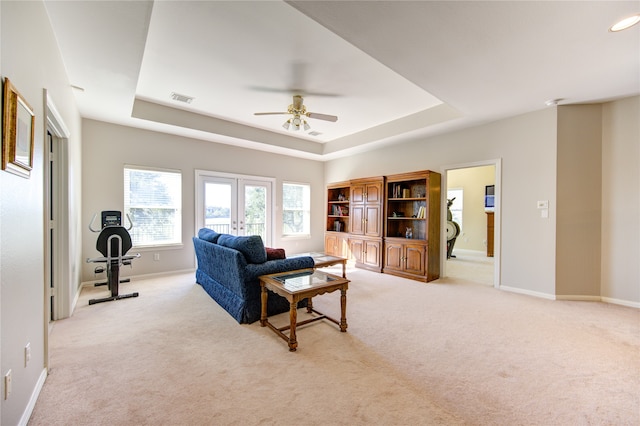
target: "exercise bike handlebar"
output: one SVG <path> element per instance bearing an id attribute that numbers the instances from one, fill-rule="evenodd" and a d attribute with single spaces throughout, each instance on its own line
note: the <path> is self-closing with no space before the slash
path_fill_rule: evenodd
<path id="1" fill-rule="evenodd" d="M 91 231 L 96 233 L 101 232 L 102 228 L 95 229 L 94 230 L 93 225 L 98 214 L 99 213 L 95 213 L 93 216 L 91 222 L 90 220 L 89 228 Z M 125 228 L 128 231 L 132 229 L 133 225 L 132 221 L 128 213 L 125 213 L 127 219 L 129 223 L 129 226 Z"/>

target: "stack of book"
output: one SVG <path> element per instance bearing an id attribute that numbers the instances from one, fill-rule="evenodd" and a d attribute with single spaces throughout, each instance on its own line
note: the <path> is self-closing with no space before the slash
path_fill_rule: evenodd
<path id="1" fill-rule="evenodd" d="M 418 212 L 415 218 L 422 219 L 426 218 L 426 210 L 425 206 L 420 206 Z"/>
<path id="2" fill-rule="evenodd" d="M 348 216 L 348 208 L 345 206 L 333 205 L 332 208 L 332 212 L 331 214 L 335 216 Z"/>

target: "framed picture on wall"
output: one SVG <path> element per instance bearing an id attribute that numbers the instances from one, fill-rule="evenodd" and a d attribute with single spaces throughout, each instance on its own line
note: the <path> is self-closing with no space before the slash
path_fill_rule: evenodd
<path id="1" fill-rule="evenodd" d="M 23 177 L 29 178 L 33 165 L 34 138 L 35 116 L 32 108 L 22 96 L 8 78 L 4 80 L 3 109 L 2 148 L 2 169 Z"/>

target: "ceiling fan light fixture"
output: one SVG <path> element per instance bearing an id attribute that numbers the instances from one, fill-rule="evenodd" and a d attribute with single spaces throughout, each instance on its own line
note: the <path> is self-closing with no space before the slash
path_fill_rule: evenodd
<path id="1" fill-rule="evenodd" d="M 291 120 L 287 120 L 283 125 L 282 127 L 286 130 L 289 130 L 289 128 L 291 124 Z"/>
<path id="2" fill-rule="evenodd" d="M 635 25 L 640 22 L 640 13 L 638 13 L 623 19 L 619 21 L 609 28 L 609 32 L 617 32 L 622 31 L 631 27 Z"/>
<path id="3" fill-rule="evenodd" d="M 306 121 L 305 119 L 303 122 L 304 126 L 304 130 L 306 131 L 310 130 L 311 127 L 310 126 Z"/>

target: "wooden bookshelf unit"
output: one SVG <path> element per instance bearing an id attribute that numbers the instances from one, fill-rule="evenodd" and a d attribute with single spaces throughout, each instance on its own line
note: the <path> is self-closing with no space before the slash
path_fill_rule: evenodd
<path id="1" fill-rule="evenodd" d="M 327 211 L 325 237 L 325 252 L 331 255 L 345 257 L 355 261 L 356 267 L 387 273 L 427 282 L 440 277 L 441 174 L 431 171 L 420 171 L 395 175 L 356 179 L 351 181 L 332 184 L 327 187 Z"/>
<path id="2" fill-rule="evenodd" d="M 440 220 L 441 174 L 431 171 L 421 171 L 390 176 L 386 177 L 385 209 L 384 264 L 383 272 L 428 282 L 439 278 L 440 262 Z"/>

